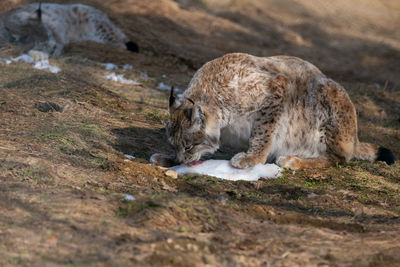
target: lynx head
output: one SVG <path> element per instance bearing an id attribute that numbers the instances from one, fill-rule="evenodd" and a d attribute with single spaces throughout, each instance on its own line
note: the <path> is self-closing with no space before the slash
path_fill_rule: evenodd
<path id="1" fill-rule="evenodd" d="M 166 127 L 168 139 L 175 151 L 176 155 L 176 161 L 183 163 L 188 163 L 199 160 L 204 153 L 212 153 L 219 148 L 219 131 L 215 124 L 211 115 L 205 107 L 197 104 L 190 99 L 178 100 L 174 95 L 172 86 L 169 101 L 169 120 Z"/>

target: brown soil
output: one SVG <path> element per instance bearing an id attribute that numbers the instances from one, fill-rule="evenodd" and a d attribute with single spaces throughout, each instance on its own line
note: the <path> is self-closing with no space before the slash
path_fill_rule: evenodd
<path id="1" fill-rule="evenodd" d="M 285 171 L 281 178 L 254 182 L 232 182 L 204 176 L 185 176 L 174 179 L 165 175 L 165 170 L 147 164 L 150 155 L 157 152 L 166 153 L 170 150 L 162 126 L 167 117 L 167 92 L 156 89 L 158 83 L 162 82 L 184 88 L 197 68 L 208 60 L 228 52 L 239 51 L 264 56 L 279 54 L 295 55 L 310 61 L 346 87 L 359 113 L 359 135 L 361 140 L 385 145 L 400 156 L 400 11 L 400 4 L 394 0 L 339 0 L 331 3 L 321 0 L 304 1 L 290 0 L 247 1 L 183 0 L 136 1 L 131 0 L 80 1 L 105 11 L 141 48 L 141 54 L 136 54 L 93 43 L 72 44 L 66 47 L 61 57 L 50 61 L 64 70 L 57 74 L 36 70 L 24 63 L 0 64 L 0 266 L 51 266 L 55 265 L 110 266 L 325 266 L 400 266 L 400 163 L 390 166 L 383 163 L 355 162 L 321 170 Z M 133 70 L 117 70 L 128 78 L 139 80 L 143 84 L 138 86 L 125 85 L 105 80 L 103 76 L 106 72 L 100 63 L 133 64 Z M 7 0 L 0 7 L 0 12 L 30 1 Z M 0 48 L 0 57 L 8 57 L 19 53 L 12 47 Z M 47 112 L 38 111 L 39 102 L 55 107 Z M 124 200 L 125 194 L 134 195 L 134 202 Z M 125 153 L 137 156 L 133 161 L 123 157 Z M 148 72 L 148 78 L 141 78 L 140 73 Z M 73 3 L 79 1 L 52 1 Z"/>

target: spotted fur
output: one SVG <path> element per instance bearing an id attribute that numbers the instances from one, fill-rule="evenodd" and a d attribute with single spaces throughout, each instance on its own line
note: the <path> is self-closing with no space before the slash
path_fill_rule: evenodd
<path id="1" fill-rule="evenodd" d="M 79 4 L 65 5 L 57 4 L 43 3 L 40 7 L 38 2 L 26 5 L 20 6 L 0 15 L 0 46 L 8 42 L 19 45 L 24 52 L 33 49 L 49 53 L 52 56 L 59 56 L 64 46 L 71 42 L 86 41 L 92 41 L 138 52 L 138 46 L 133 42 L 129 41 L 125 34 L 116 26 L 111 22 L 107 15 L 96 9 L 87 5 Z"/>
<path id="2" fill-rule="evenodd" d="M 177 162 L 190 162 L 198 160 L 204 153 L 214 153 L 219 147 L 229 146 L 237 149 L 238 153 L 231 159 L 231 164 L 238 168 L 247 168 L 259 163 L 274 162 L 281 166 L 294 169 L 311 168 L 320 168 L 355 159 L 374 161 L 378 159 L 378 145 L 359 142 L 357 135 L 357 125 L 356 110 L 344 88 L 324 75 L 320 70 L 310 63 L 295 57 L 281 56 L 262 58 L 240 53 L 232 53 L 216 59 L 207 63 L 196 72 L 181 100 L 176 99 L 171 94 L 167 130 L 169 141 L 175 149 Z M 392 159 L 384 160 L 390 164 Z"/>

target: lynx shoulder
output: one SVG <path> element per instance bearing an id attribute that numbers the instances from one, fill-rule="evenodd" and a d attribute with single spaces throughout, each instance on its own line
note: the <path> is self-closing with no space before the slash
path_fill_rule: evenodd
<path id="1" fill-rule="evenodd" d="M 138 52 L 138 47 L 136 43 L 129 41 L 125 34 L 115 25 L 111 21 L 107 15 L 96 9 L 87 5 L 79 4 L 66 5 L 46 3 L 41 4 L 36 3 L 20 6 L 4 13 L 0 14 L 0 46 L 8 42 L 15 44 L 21 47 L 24 52 L 33 49 L 49 53 L 52 56 L 58 56 L 61 52 L 64 46 L 71 42 L 86 41 L 92 41 L 130 50 L 134 52 Z"/>
<path id="2" fill-rule="evenodd" d="M 357 120 L 355 108 L 344 88 L 334 81 L 328 78 L 316 67 L 310 63 L 295 57 L 281 56 L 262 58 L 240 53 L 235 53 L 223 56 L 207 63 L 196 72 L 184 94 L 182 99 L 177 99 L 171 91 L 167 129 L 168 140 L 175 149 L 177 162 L 189 163 L 198 160 L 206 153 L 214 153 L 217 149 L 227 147 L 236 149 L 237 154 L 232 157 L 231 164 L 238 168 L 247 168 L 260 163 L 275 162 L 280 166 L 295 169 L 324 167 L 354 159 L 374 161 L 382 160 L 389 164 L 394 163 L 395 158 L 390 150 L 373 144 L 360 142 L 357 136 Z"/>

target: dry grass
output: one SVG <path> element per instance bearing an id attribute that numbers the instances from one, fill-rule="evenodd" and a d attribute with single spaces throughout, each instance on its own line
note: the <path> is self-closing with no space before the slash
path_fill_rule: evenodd
<path id="1" fill-rule="evenodd" d="M 160 81 L 184 88 L 197 68 L 207 60 L 230 51 L 241 51 L 259 55 L 288 54 L 300 56 L 311 61 L 346 87 L 358 110 L 360 139 L 387 146 L 400 156 L 399 40 L 395 23 L 399 19 L 396 1 L 359 1 L 353 6 L 344 1 L 328 5 L 321 1 L 194 1 L 81 1 L 103 9 L 134 40 L 143 48 L 141 54 L 134 54 L 91 43 L 72 44 L 66 47 L 62 56 L 51 61 L 63 69 L 59 75 L 37 70 L 24 63 L 0 64 L 0 265 L 83 265 L 228 266 L 314 266 L 319 265 L 342 266 L 394 266 L 400 262 L 400 164 L 389 166 L 382 163 L 355 162 L 332 168 L 296 172 L 286 171 L 280 179 L 251 182 L 232 182 L 204 176 L 186 176 L 173 179 L 165 175 L 164 171 L 147 163 L 150 154 L 169 150 L 162 123 L 166 115 L 167 93 L 155 88 Z M 139 87 L 117 84 L 103 79 L 104 71 L 100 63 L 133 64 L 133 70 L 119 71 L 128 77 L 143 82 Z M 50 101 L 66 107 L 63 112 L 40 112 L 35 107 L 36 101 Z M 0 49 L 0 58 L 18 54 L 12 47 Z M 8 9 L 22 1 L 8 1 L 0 10 Z M 126 193 L 137 198 L 132 202 L 123 200 Z M 135 160 L 124 159 L 123 153 L 135 155 Z M 149 73 L 147 80 L 139 76 L 144 72 Z"/>

